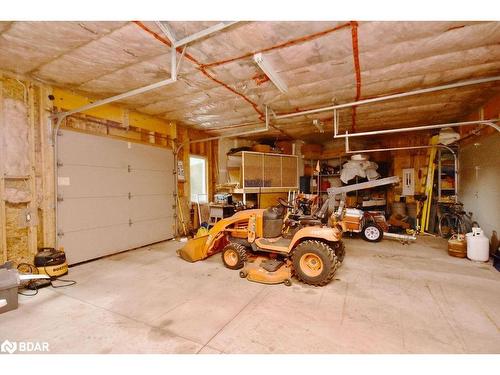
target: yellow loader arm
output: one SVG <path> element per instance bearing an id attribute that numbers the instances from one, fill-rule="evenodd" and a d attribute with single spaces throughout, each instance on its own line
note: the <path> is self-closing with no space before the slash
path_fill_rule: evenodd
<path id="1" fill-rule="evenodd" d="M 225 237 L 226 231 L 230 231 L 233 226 L 237 223 L 242 226 L 247 226 L 249 218 L 253 215 L 262 215 L 263 209 L 258 209 L 254 210 L 247 210 L 238 212 L 232 216 L 218 221 L 209 231 L 207 235 L 191 239 L 184 246 L 176 252 L 181 258 L 189 262 L 194 262 L 205 259 L 221 250 L 225 245 Z"/>

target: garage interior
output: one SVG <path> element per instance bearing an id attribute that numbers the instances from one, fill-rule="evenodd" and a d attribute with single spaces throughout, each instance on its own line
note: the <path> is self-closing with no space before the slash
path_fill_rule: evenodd
<path id="1" fill-rule="evenodd" d="M 81 21 L 50 22 L 0 21 L 0 283 L 0 340 L 49 342 L 51 353 L 235 353 L 500 353 L 500 255 L 497 235 L 500 223 L 500 22 L 492 21 L 314 21 Z M 297 255 L 306 242 L 324 243 L 322 231 L 343 236 L 325 245 L 335 261 L 326 280 L 316 282 L 315 275 L 299 269 L 317 264 Z M 256 248 L 267 263 L 280 267 L 266 273 L 265 280 L 251 280 L 251 260 Z M 225 247 L 246 248 L 232 237 L 252 243 L 233 271 Z M 266 214 L 281 211 L 290 221 L 278 216 L 278 234 L 266 235 Z M 41 275 L 55 276 L 47 285 L 46 279 L 10 281 L 13 275 Z M 243 228 L 242 220 L 223 227 L 235 215 L 249 216 Z M 276 272 L 286 270 L 287 276 L 273 283 Z M 311 233 L 293 242 L 301 229 Z M 63 254 L 64 263 L 47 263 Z"/>

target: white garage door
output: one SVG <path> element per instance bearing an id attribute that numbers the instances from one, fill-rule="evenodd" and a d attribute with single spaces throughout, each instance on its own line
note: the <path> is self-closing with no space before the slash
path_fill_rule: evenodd
<path id="1" fill-rule="evenodd" d="M 168 239 L 173 237 L 174 212 L 173 179 L 173 154 L 171 150 L 64 130 L 59 138 L 59 153 L 58 183 L 60 200 L 58 205 L 59 223 L 59 245 L 64 247 L 69 265 Z"/>

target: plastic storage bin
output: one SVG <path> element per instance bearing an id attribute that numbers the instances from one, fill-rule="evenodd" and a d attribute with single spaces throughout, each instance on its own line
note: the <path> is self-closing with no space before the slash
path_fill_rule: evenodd
<path id="1" fill-rule="evenodd" d="M 16 271 L 4 269 L 0 269 L 0 300 L 6 300 L 7 304 L 6 306 L 0 307 L 0 314 L 12 310 L 17 309 L 18 305 L 18 276 Z"/>

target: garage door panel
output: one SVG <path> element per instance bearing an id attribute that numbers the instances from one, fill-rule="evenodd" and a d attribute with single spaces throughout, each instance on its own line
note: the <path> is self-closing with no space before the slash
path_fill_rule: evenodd
<path id="1" fill-rule="evenodd" d="M 162 218 L 157 220 L 151 221 L 148 223 L 143 223 L 149 225 L 150 233 L 150 238 L 151 242 L 157 242 L 173 238 L 173 219 L 166 217 L 168 218 Z"/>
<path id="2" fill-rule="evenodd" d="M 129 187 L 132 194 L 133 195 L 172 194 L 173 181 L 172 173 L 168 173 L 163 171 L 132 170 L 130 175 Z"/>
<path id="3" fill-rule="evenodd" d="M 170 196 L 162 195 L 155 195 L 153 196 L 133 196 L 130 202 L 130 216 L 133 221 L 139 220 L 150 219 L 161 217 L 168 217 L 173 218 L 173 200 Z"/>
<path id="4" fill-rule="evenodd" d="M 59 203 L 59 209 L 60 221 L 64 223 L 64 231 L 85 230 L 98 227 L 104 227 L 117 224 L 127 224 L 129 221 L 128 197 L 104 197 L 100 198 L 65 198 L 64 201 Z"/>
<path id="5" fill-rule="evenodd" d="M 96 228 L 87 230 L 65 233 L 60 239 L 60 245 L 64 247 L 67 257 L 68 264 L 73 264 L 130 249 L 128 237 L 129 229 L 129 224 L 124 224 L 111 227 Z"/>
<path id="6" fill-rule="evenodd" d="M 100 166 L 126 169 L 128 164 L 127 159 L 118 156 L 125 155 L 127 151 L 127 143 L 122 141 L 110 142 L 108 138 L 68 131 L 63 131 L 59 139 L 59 158 L 64 164 Z"/>
<path id="7" fill-rule="evenodd" d="M 173 233 L 172 220 L 169 218 L 158 218 L 160 219 L 134 222 L 130 228 L 129 235 L 130 236 L 129 243 L 134 247 L 138 247 L 153 243 L 173 238 Z"/>
<path id="8" fill-rule="evenodd" d="M 65 248 L 70 264 L 87 260 L 172 238 L 173 234 L 173 197 L 174 183 L 172 175 L 173 165 L 172 150 L 135 144 L 113 139 L 63 130 L 63 136 L 59 138 L 59 160 L 63 163 L 58 169 L 59 184 L 59 193 L 64 199 L 58 206 L 59 222 L 58 231 L 63 232 L 60 243 Z"/>
<path id="9" fill-rule="evenodd" d="M 158 170 L 163 170 L 172 174 L 173 160 L 173 156 L 172 152 L 165 152 L 165 149 L 137 144 L 131 144 L 129 162 L 133 169 Z"/>
<path id="10" fill-rule="evenodd" d="M 128 195 L 129 190 L 127 184 L 129 177 L 126 169 L 109 168 L 74 165 L 59 167 L 59 193 L 66 197 L 94 197 Z"/>

